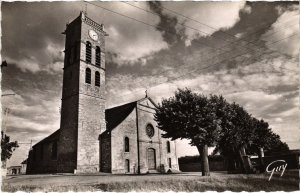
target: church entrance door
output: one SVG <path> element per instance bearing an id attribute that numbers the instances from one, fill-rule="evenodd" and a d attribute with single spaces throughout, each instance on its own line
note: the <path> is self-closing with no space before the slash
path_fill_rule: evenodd
<path id="1" fill-rule="evenodd" d="M 156 158 L 155 149 L 151 148 L 149 148 L 147 153 L 148 159 L 148 168 L 149 170 L 154 169 L 156 169 Z"/>

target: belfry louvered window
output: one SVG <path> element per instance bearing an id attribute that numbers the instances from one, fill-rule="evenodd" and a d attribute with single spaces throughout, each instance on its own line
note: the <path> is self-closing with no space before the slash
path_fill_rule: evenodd
<path id="1" fill-rule="evenodd" d="M 99 66 L 100 68 L 101 58 L 101 51 L 100 47 L 97 46 L 96 49 L 96 58 L 95 62 L 96 66 Z"/>
<path id="2" fill-rule="evenodd" d="M 95 73 L 95 86 L 100 87 L 100 74 L 97 70 Z"/>
<path id="3" fill-rule="evenodd" d="M 92 47 L 92 46 L 90 42 L 88 40 L 86 43 L 86 63 L 91 63 L 92 53 L 92 49 L 91 51 Z"/>
<path id="4" fill-rule="evenodd" d="M 85 78 L 85 82 L 89 84 L 91 84 L 91 72 L 90 68 L 86 68 Z"/>

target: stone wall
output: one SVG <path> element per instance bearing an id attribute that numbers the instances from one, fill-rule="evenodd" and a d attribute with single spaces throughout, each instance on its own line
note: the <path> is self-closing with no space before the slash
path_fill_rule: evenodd
<path id="1" fill-rule="evenodd" d="M 79 89 L 79 67 L 80 61 L 79 56 L 80 44 L 81 32 L 80 34 L 81 25 L 80 16 L 72 22 L 73 23 L 68 24 L 65 33 L 66 34 L 65 49 L 64 69 L 63 80 L 62 102 L 61 109 L 61 124 L 60 122 L 61 133 L 59 137 L 58 148 L 58 172 L 69 172 L 73 173 L 76 168 L 77 162 L 76 158 L 77 156 L 77 139 L 78 117 L 78 107 L 79 99 L 78 95 Z M 71 51 L 76 57 L 71 60 Z"/>
<path id="2" fill-rule="evenodd" d="M 112 173 L 127 173 L 125 169 L 125 160 L 128 159 L 130 164 L 130 172 L 128 173 L 137 173 L 137 165 L 138 161 L 137 152 L 137 137 L 136 130 L 137 132 L 136 123 L 136 110 L 134 109 L 128 116 L 125 120 L 121 122 L 118 126 L 111 131 L 111 142 L 112 146 L 111 151 L 111 161 L 112 165 L 111 170 Z M 129 152 L 125 152 L 125 142 L 124 144 L 125 137 L 129 137 Z"/>
<path id="3" fill-rule="evenodd" d="M 52 147 L 53 143 L 57 143 L 57 142 L 59 138 L 59 130 L 58 130 L 37 144 L 33 146 L 32 150 L 30 151 L 28 160 L 26 174 L 30 174 L 49 173 L 54 173 L 59 172 L 58 169 L 57 155 L 54 159 L 52 156 Z"/>
<path id="4" fill-rule="evenodd" d="M 77 143 L 78 111 L 78 95 L 74 95 L 74 96 L 62 100 L 61 117 L 61 133 L 59 137 L 58 146 L 59 146 L 58 151 L 58 171 L 61 172 L 69 172 L 73 173 L 76 168 Z"/>
<path id="5" fill-rule="evenodd" d="M 105 75 L 104 36 L 104 31 L 99 31 L 91 26 L 83 22 L 81 29 L 81 49 L 80 55 L 81 61 L 80 61 L 79 84 L 79 101 L 78 124 L 77 156 L 77 172 L 100 172 L 100 152 L 99 135 L 106 130 L 105 113 Z M 85 58 L 86 48 L 85 44 L 88 40 L 92 45 L 92 60 L 91 64 L 86 63 Z M 95 66 L 95 53 L 96 46 L 100 47 L 102 52 L 101 63 L 101 67 Z M 89 36 L 88 31 L 92 29 L 98 32 L 99 38 L 97 41 L 93 41 Z M 85 84 L 86 68 L 90 68 L 91 72 L 91 84 Z M 95 86 L 95 74 L 97 70 L 100 74 L 100 87 Z"/>
<path id="6" fill-rule="evenodd" d="M 100 171 L 102 172 L 111 173 L 111 139 L 111 135 L 109 131 L 101 134 L 100 141 L 101 145 L 100 146 L 100 153 L 101 155 L 100 160 L 101 158 L 100 165 Z"/>
<path id="7" fill-rule="evenodd" d="M 168 160 L 170 157 L 171 161 L 171 169 L 179 170 L 178 161 L 176 154 L 176 147 L 175 142 L 168 139 L 162 138 L 161 135 L 163 131 L 157 128 L 157 124 L 154 119 L 155 107 L 148 99 L 145 99 L 139 103 L 138 107 L 138 111 L 139 135 L 140 140 L 141 158 L 141 172 L 143 173 L 148 172 L 148 167 L 147 150 L 150 148 L 154 148 L 156 152 L 156 166 L 157 170 L 168 171 L 169 167 Z M 154 135 L 151 139 L 146 133 L 146 126 L 149 124 L 153 125 L 154 129 Z M 171 142 L 170 143 L 170 153 L 167 152 L 167 141 Z"/>

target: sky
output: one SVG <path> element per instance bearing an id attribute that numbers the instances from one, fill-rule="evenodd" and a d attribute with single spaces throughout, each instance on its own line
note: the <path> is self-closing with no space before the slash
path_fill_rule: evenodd
<path id="1" fill-rule="evenodd" d="M 30 145 L 36 143 L 60 128 L 60 114 L 64 51 L 64 35 L 60 33 L 65 30 L 66 24 L 76 18 L 81 10 L 86 10 L 88 17 L 99 23 L 103 23 L 105 30 L 109 35 L 106 39 L 106 91 L 107 95 L 106 108 L 116 106 L 145 97 L 145 90 L 157 104 L 164 98 L 172 97 L 178 88 L 188 88 L 197 93 L 223 95 L 227 101 L 240 104 L 255 117 L 267 121 L 274 132 L 293 149 L 300 148 L 299 107 L 299 6 L 297 2 L 241 2 L 234 2 L 113 2 L 2 2 L 1 11 L 1 28 L 2 32 L 1 45 L 1 58 L 9 63 L 7 67 L 2 68 L 1 94 L 15 93 L 15 95 L 2 97 L 2 126 L 13 141 L 17 140 L 20 145 L 7 165 L 18 165 L 26 158 Z M 198 154 L 196 148 L 189 146 L 187 140 L 177 142 L 178 157 Z M 4 114 L 5 108 L 9 108 L 9 114 Z"/>

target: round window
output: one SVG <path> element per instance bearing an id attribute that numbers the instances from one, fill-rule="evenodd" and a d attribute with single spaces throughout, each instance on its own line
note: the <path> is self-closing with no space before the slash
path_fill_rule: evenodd
<path id="1" fill-rule="evenodd" d="M 152 137 L 154 136 L 154 129 L 152 125 L 150 124 L 149 123 L 146 127 L 146 132 L 147 136 L 151 138 Z"/>

